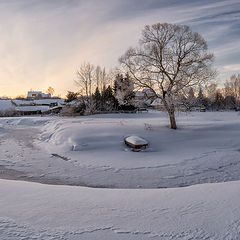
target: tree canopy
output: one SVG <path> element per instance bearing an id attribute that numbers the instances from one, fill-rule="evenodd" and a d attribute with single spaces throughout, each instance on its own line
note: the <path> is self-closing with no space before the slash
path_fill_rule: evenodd
<path id="1" fill-rule="evenodd" d="M 161 99 L 170 117 L 171 128 L 176 129 L 175 110 L 177 99 L 192 87 L 196 86 L 200 86 L 214 78 L 216 73 L 213 69 L 212 66 L 214 59 L 213 54 L 209 53 L 206 41 L 198 33 L 192 32 L 189 26 L 164 23 L 158 23 L 151 26 L 147 25 L 142 32 L 138 47 L 133 48 L 129 48 L 123 56 L 121 56 L 119 60 L 123 67 L 130 75 L 134 79 L 135 85 L 144 88 L 150 88 L 155 94 L 155 95 Z"/>

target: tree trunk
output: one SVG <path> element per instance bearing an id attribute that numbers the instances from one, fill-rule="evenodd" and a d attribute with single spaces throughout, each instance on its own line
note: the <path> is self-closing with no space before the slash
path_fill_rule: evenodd
<path id="1" fill-rule="evenodd" d="M 166 110 L 167 110 L 170 120 L 170 125 L 171 129 L 177 129 L 177 127 L 175 117 L 175 106 L 172 104 L 169 106 L 165 99 L 163 97 L 163 100 L 162 100 Z"/>
<path id="2" fill-rule="evenodd" d="M 170 121 L 170 122 L 171 129 L 177 129 L 176 121 L 175 118 L 175 114 L 173 113 L 169 113 Z"/>

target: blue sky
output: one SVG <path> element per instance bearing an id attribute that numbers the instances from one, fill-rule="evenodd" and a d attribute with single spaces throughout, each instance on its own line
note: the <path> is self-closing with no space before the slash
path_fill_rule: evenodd
<path id="1" fill-rule="evenodd" d="M 109 68 L 117 66 L 119 56 L 123 54 L 128 47 L 137 44 L 141 31 L 146 24 L 153 24 L 159 22 L 166 22 L 190 25 L 192 30 L 200 33 L 208 42 L 209 50 L 215 54 L 216 66 L 219 72 L 218 80 L 223 81 L 235 73 L 240 73 L 240 0 L 203 0 L 199 1 L 191 0 L 92 0 L 85 1 L 81 0 L 0 0 L 0 87 L 0 95 L 8 95 L 12 96 L 25 93 L 29 90 L 46 90 L 50 85 L 55 88 L 57 94 L 64 96 L 67 90 L 78 90 L 73 81 L 76 69 L 82 62 L 87 61 Z"/>

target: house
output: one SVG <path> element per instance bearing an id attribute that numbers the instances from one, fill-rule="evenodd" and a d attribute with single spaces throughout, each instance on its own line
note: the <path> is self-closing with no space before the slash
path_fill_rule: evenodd
<path id="1" fill-rule="evenodd" d="M 64 100 L 62 99 L 56 99 L 51 98 L 47 99 L 46 98 L 44 99 L 35 99 L 17 100 L 13 100 L 11 101 L 12 103 L 15 107 L 15 109 L 19 115 L 24 115 L 41 114 L 58 113 L 61 111 L 62 107 L 64 104 Z"/>
<path id="2" fill-rule="evenodd" d="M 139 108 L 145 108 L 150 107 L 151 103 L 156 97 L 156 95 L 153 90 L 149 89 L 144 89 L 141 91 L 135 91 L 135 94 L 134 105 L 138 107 Z"/>
<path id="3" fill-rule="evenodd" d="M 145 96 L 147 97 L 145 98 L 152 99 L 156 97 L 156 96 L 155 92 L 151 89 L 150 89 L 146 88 L 148 89 L 143 89 L 142 91 Z"/>
<path id="4" fill-rule="evenodd" d="M 47 98 L 51 98 L 51 94 L 46 94 L 40 91 L 29 91 L 27 95 L 27 98 L 30 99 L 38 99 Z"/>
<path id="5" fill-rule="evenodd" d="M 18 106 L 20 107 L 16 107 L 15 109 L 18 113 L 20 115 L 26 115 L 41 114 L 49 110 L 49 107 L 47 106 Z"/>
<path id="6" fill-rule="evenodd" d="M 160 100 L 160 98 L 156 98 L 151 104 L 151 107 L 156 110 L 159 110 L 164 111 L 165 109 L 164 103 L 163 105 L 161 98 Z"/>
<path id="7" fill-rule="evenodd" d="M 145 99 L 146 96 L 145 95 L 142 91 L 135 91 L 135 99 L 137 100 L 141 100 Z"/>

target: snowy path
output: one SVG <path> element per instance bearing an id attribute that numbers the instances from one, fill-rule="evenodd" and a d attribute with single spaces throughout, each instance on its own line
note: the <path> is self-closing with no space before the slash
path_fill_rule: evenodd
<path id="1" fill-rule="evenodd" d="M 240 236 L 240 181 L 225 183 L 196 185 L 189 187 L 174 189 L 140 189 L 136 190 L 104 189 L 94 189 L 79 187 L 45 185 L 34 183 L 0 180 L 0 239 L 17 240 L 29 239 L 47 240 L 60 239 L 64 240 L 91 239 L 126 239 L 130 240 L 139 239 L 155 239 L 164 240 L 173 239 L 178 240 L 183 239 L 238 240 Z"/>
<path id="2" fill-rule="evenodd" d="M 151 113 L 139 115 L 100 115 L 91 117 L 73 118 L 30 117 L 22 118 L 1 118 L 0 123 L 0 178 L 20 180 L 26 180 L 54 184 L 61 184 L 115 188 L 160 188 L 186 186 L 201 183 L 224 182 L 240 179 L 240 148 L 239 144 L 240 118 L 236 112 L 227 113 L 195 113 L 191 115 L 182 115 L 178 118 L 181 130 L 173 131 L 166 128 L 167 118 L 159 113 Z M 124 136 L 137 133 L 150 141 L 150 148 L 143 152 L 138 153 L 130 151 L 123 143 Z M 146 123 L 150 129 L 146 129 Z"/>

